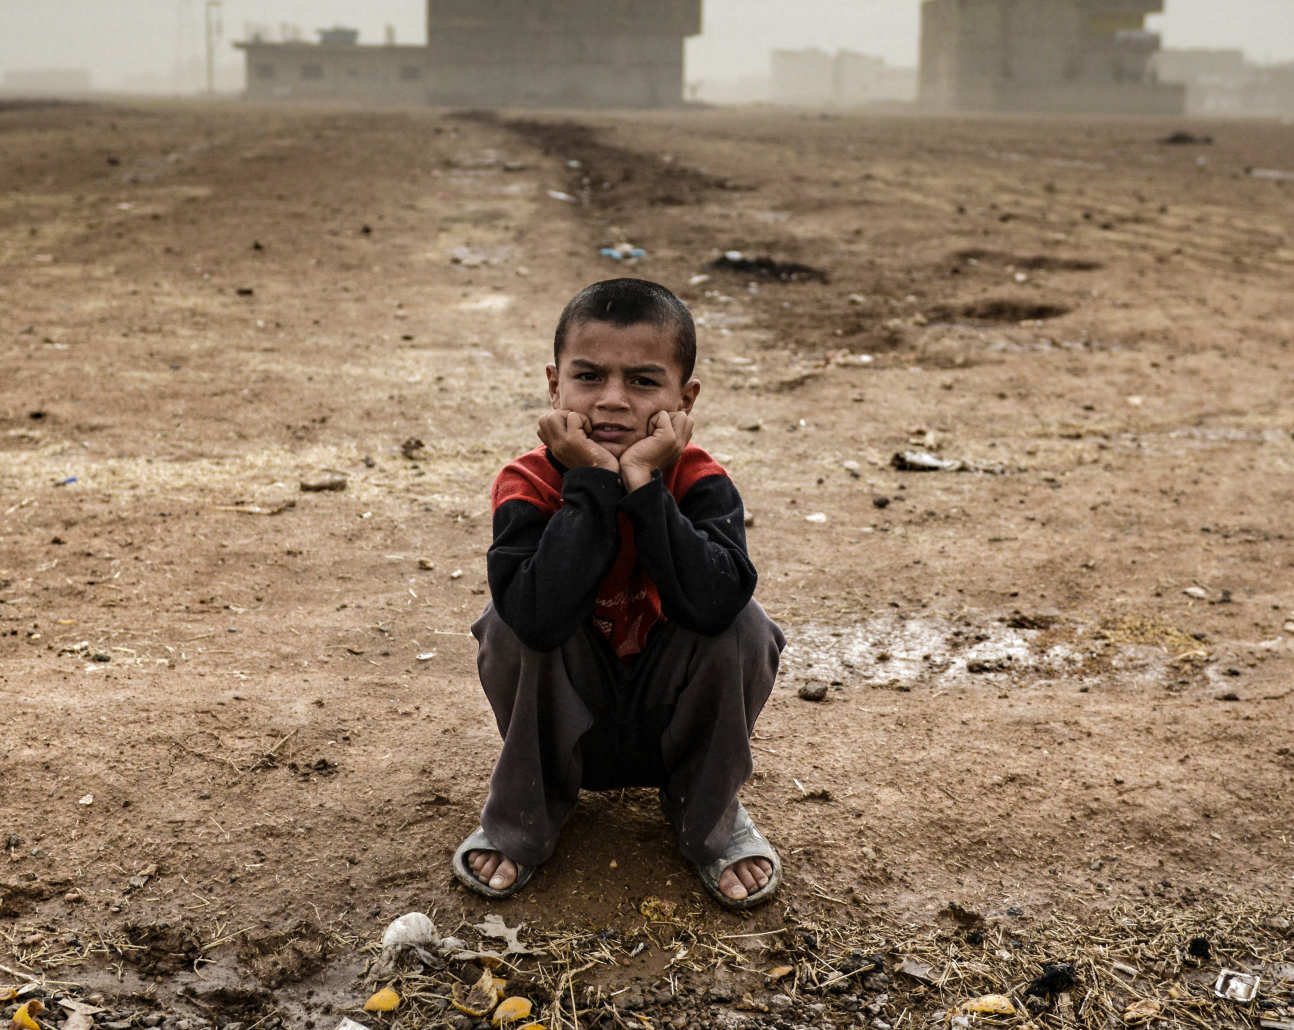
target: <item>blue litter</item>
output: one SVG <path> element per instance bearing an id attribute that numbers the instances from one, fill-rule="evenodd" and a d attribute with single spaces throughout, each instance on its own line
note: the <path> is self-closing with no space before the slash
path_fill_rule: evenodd
<path id="1" fill-rule="evenodd" d="M 634 261 L 646 257 L 647 253 L 644 249 L 626 244 L 622 244 L 612 247 L 605 247 L 600 249 L 600 255 L 618 261 Z"/>
<path id="2" fill-rule="evenodd" d="M 64 486 L 76 483 L 79 477 L 71 476 L 55 483 L 54 486 Z"/>

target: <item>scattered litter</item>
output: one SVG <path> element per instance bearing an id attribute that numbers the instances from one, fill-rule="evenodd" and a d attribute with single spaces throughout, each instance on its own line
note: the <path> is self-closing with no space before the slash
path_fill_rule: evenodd
<path id="1" fill-rule="evenodd" d="M 816 512 L 805 516 L 805 521 L 817 524 L 822 524 L 828 521 L 826 513 Z"/>
<path id="2" fill-rule="evenodd" d="M 514 996 L 505 999 L 499 1004 L 492 1018 L 492 1023 L 495 1027 L 517 1022 L 529 1018 L 533 1010 L 533 1005 L 528 999 L 518 996 Z"/>
<path id="3" fill-rule="evenodd" d="M 1294 172 L 1273 169 L 1259 168 L 1251 168 L 1249 171 L 1250 176 L 1256 178 L 1271 181 L 1294 181 Z"/>
<path id="4" fill-rule="evenodd" d="M 370 1030 L 365 1025 L 357 1022 L 347 1017 L 343 1017 L 335 1030 Z"/>
<path id="5" fill-rule="evenodd" d="M 1195 599 L 1204 600 L 1208 599 L 1209 593 L 1207 590 L 1198 586 L 1194 586 L 1183 589 L 1182 593 L 1187 596 Z"/>
<path id="6" fill-rule="evenodd" d="M 78 481 L 78 477 L 74 476 L 70 476 L 55 482 L 53 486 L 60 487 L 73 484 Z"/>
<path id="7" fill-rule="evenodd" d="M 851 460 L 846 460 L 842 462 L 842 468 L 853 478 L 860 478 L 861 474 L 861 467 L 858 461 Z"/>
<path id="8" fill-rule="evenodd" d="M 1140 974 L 1137 968 L 1127 964 L 1116 961 L 1112 963 L 1112 968 L 1116 971 L 1132 978 L 1136 978 Z"/>
<path id="9" fill-rule="evenodd" d="M 801 263 L 778 261 L 769 257 L 748 257 L 738 250 L 729 250 L 712 262 L 710 267 L 721 270 L 734 271 L 783 282 L 817 281 L 823 283 L 829 282 L 828 272 Z"/>
<path id="10" fill-rule="evenodd" d="M 1196 134 L 1184 131 L 1176 131 L 1158 140 L 1161 144 L 1172 145 L 1209 145 L 1213 143 L 1213 139 L 1210 135 Z"/>
<path id="11" fill-rule="evenodd" d="M 1072 963 L 1044 963 L 1042 974 L 1027 987 L 1025 993 L 1030 996 L 1051 997 L 1068 992 L 1077 982 L 1076 968 Z"/>
<path id="12" fill-rule="evenodd" d="M 639 906 L 639 913 L 651 921 L 662 922 L 672 921 L 677 911 L 677 902 L 667 900 L 654 896 L 646 896 Z"/>
<path id="13" fill-rule="evenodd" d="M 430 661 L 436 657 L 437 652 L 433 651 L 421 652 L 416 655 L 416 660 L 420 662 Z"/>
<path id="14" fill-rule="evenodd" d="M 554 200 L 569 203 L 576 203 L 576 197 L 562 191 L 552 190 L 546 191 L 548 197 Z"/>
<path id="15" fill-rule="evenodd" d="M 1258 975 L 1231 970 L 1222 969 L 1214 986 L 1214 992 L 1216 996 L 1243 1003 L 1252 1002 L 1256 996 L 1261 979 Z"/>
<path id="16" fill-rule="evenodd" d="M 295 507 L 295 500 L 288 500 L 280 504 L 269 508 L 256 505 L 211 506 L 211 510 L 232 512 L 244 514 L 273 516 Z"/>
<path id="17" fill-rule="evenodd" d="M 44 1011 L 44 1004 L 38 999 L 32 999 L 20 1005 L 11 1018 L 11 1025 L 14 1030 L 40 1030 L 40 1026 L 34 1017 Z"/>
<path id="18" fill-rule="evenodd" d="M 699 273 L 691 276 L 689 280 L 689 285 L 694 286 L 700 285 L 708 282 L 712 279 L 710 275 L 703 273 Z"/>
<path id="19" fill-rule="evenodd" d="M 364 1004 L 364 1010 L 368 1012 L 381 1013 L 394 1011 L 400 1004 L 400 996 L 394 989 L 388 986 L 374 993 Z"/>
<path id="20" fill-rule="evenodd" d="M 800 686 L 797 692 L 797 696 L 803 700 L 813 702 L 820 702 L 826 700 L 828 688 L 826 683 L 808 683 Z"/>
<path id="21" fill-rule="evenodd" d="M 77 800 L 78 805 L 85 806 L 89 806 L 93 804 L 95 799 L 93 794 L 86 794 Z"/>
<path id="22" fill-rule="evenodd" d="M 624 261 L 633 263 L 647 256 L 646 250 L 625 242 L 601 248 L 600 255 L 616 261 Z"/>
<path id="23" fill-rule="evenodd" d="M 991 1015 L 1012 1016 L 1016 1013 L 1015 1006 L 1007 996 L 999 994 L 990 994 L 969 1000 L 960 1007 L 963 1012 L 968 1013 Z"/>
<path id="24" fill-rule="evenodd" d="M 932 967 L 925 963 L 921 962 L 910 956 L 905 956 L 896 968 L 896 972 L 927 985 L 934 983 L 936 979 Z"/>
<path id="25" fill-rule="evenodd" d="M 1162 1007 L 1159 1002 L 1153 999 L 1142 999 L 1132 1002 L 1123 1013 L 1123 1021 L 1131 1026 L 1152 1021 L 1158 1017 Z"/>
<path id="26" fill-rule="evenodd" d="M 501 916 L 496 913 L 491 913 L 473 927 L 486 936 L 506 942 L 505 954 L 527 955 L 537 953 L 519 940 L 519 933 L 524 927 L 525 923 L 520 923 L 514 928 L 509 928 Z"/>
<path id="27" fill-rule="evenodd" d="M 374 969 L 380 974 L 393 970 L 397 959 L 403 951 L 411 951 L 424 963 L 429 965 L 434 961 L 429 949 L 444 949 L 449 939 L 442 940 L 433 921 L 425 913 L 414 911 L 401 916 L 390 923 L 384 932 L 381 943 L 382 950 Z"/>
<path id="28" fill-rule="evenodd" d="M 504 981 L 494 977 L 490 970 L 486 969 L 479 980 L 467 991 L 463 992 L 463 984 L 454 983 L 451 990 L 453 1007 L 464 1014 L 477 1018 L 487 1017 L 501 999 Z"/>
<path id="29" fill-rule="evenodd" d="M 979 472 L 990 474 L 1002 474 L 1005 470 L 999 466 L 982 465 L 961 459 L 942 459 L 928 450 L 911 449 L 894 453 L 891 462 L 892 466 L 899 471 L 910 471 L 914 472 L 931 471 Z"/>
<path id="30" fill-rule="evenodd" d="M 301 492 L 339 492 L 347 489 L 347 478 L 344 474 L 333 472 L 328 472 L 315 478 L 300 480 L 300 488 Z"/>
<path id="31" fill-rule="evenodd" d="M 457 580 L 463 577 L 464 574 L 462 569 L 456 569 L 451 573 L 449 578 L 452 580 Z"/>

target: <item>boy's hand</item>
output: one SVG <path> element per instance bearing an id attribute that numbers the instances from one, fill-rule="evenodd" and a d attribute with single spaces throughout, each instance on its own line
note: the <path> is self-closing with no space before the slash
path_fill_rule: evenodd
<path id="1" fill-rule="evenodd" d="M 591 422 L 585 417 L 573 411 L 558 409 L 547 413 L 539 419 L 538 434 L 541 440 L 552 452 L 553 456 L 567 468 L 584 467 L 600 467 L 619 474 L 620 465 L 612 454 L 589 437 Z"/>
<path id="2" fill-rule="evenodd" d="M 619 464 L 621 477 L 627 491 L 635 490 L 649 482 L 654 469 L 664 469 L 679 458 L 691 437 L 693 429 L 693 420 L 686 411 L 661 411 L 653 415 L 648 425 L 648 435 L 631 446 L 621 455 Z"/>

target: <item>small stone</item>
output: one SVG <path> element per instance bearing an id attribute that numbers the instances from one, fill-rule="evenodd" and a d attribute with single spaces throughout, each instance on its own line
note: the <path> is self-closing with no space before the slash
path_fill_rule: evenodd
<path id="1" fill-rule="evenodd" d="M 828 688 L 826 683 L 808 683 L 800 686 L 797 692 L 799 698 L 806 701 L 819 702 L 826 700 Z"/>
<path id="2" fill-rule="evenodd" d="M 336 474 L 326 474 L 309 479 L 300 480 L 300 490 L 304 492 L 337 492 L 344 491 L 347 487 L 347 480 L 344 475 Z"/>
<path id="3" fill-rule="evenodd" d="M 707 1000 L 714 1002 L 727 1003 L 733 1001 L 736 996 L 734 989 L 730 984 L 724 983 L 718 983 L 707 991 L 706 996 Z"/>
<path id="4" fill-rule="evenodd" d="M 418 558 L 418 568 L 422 571 L 432 571 L 436 568 L 434 562 L 426 558 Z"/>
<path id="5" fill-rule="evenodd" d="M 1285 622 L 1283 627 L 1284 631 L 1291 634 L 1294 634 L 1294 620 Z"/>
<path id="6" fill-rule="evenodd" d="M 770 1008 L 779 1011 L 785 1011 L 793 1007 L 794 1003 L 792 999 L 786 995 L 780 993 L 772 996 L 768 1002 Z"/>
<path id="7" fill-rule="evenodd" d="M 744 526 L 748 528 L 755 526 L 755 517 L 754 512 L 746 511 L 743 518 Z M 1291 623 L 1286 626 L 1292 632 L 1294 632 L 1294 623 Z"/>

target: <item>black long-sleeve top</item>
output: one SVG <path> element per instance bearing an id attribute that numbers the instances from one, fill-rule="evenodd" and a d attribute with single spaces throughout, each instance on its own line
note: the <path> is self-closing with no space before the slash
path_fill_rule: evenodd
<path id="1" fill-rule="evenodd" d="M 509 463 L 499 474 L 493 488 L 494 540 L 487 554 L 487 572 L 493 603 L 501 617 L 527 646 L 544 652 L 559 647 L 590 618 L 622 659 L 643 650 L 650 628 L 662 617 L 696 632 L 714 636 L 727 628 L 752 597 L 757 576 L 746 550 L 743 505 L 735 486 L 722 467 L 702 449 L 690 444 L 676 462 L 637 490 L 627 493 L 617 474 L 599 468 L 563 468 L 543 446 Z"/>

